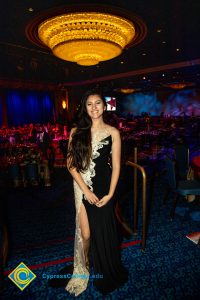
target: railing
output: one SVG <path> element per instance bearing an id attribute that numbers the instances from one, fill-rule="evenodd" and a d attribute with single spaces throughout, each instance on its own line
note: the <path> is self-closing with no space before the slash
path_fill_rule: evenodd
<path id="1" fill-rule="evenodd" d="M 146 194 L 146 186 L 147 184 L 146 173 L 143 167 L 137 164 L 137 148 L 134 148 L 134 162 L 129 161 L 125 164 L 129 165 L 134 168 L 134 181 L 133 185 L 134 193 L 134 202 L 133 213 L 134 217 L 133 232 L 135 234 L 137 234 L 137 223 L 138 219 L 137 212 L 138 212 L 137 207 L 138 206 L 137 202 L 137 171 L 139 170 L 142 176 L 142 250 L 145 250 L 146 243 L 147 225 L 147 213 Z"/>

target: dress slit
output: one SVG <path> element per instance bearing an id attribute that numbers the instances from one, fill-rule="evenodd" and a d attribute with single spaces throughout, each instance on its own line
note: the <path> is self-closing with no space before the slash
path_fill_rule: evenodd
<path id="1" fill-rule="evenodd" d="M 89 228 L 89 233 L 90 231 L 90 227 L 89 222 L 88 215 L 84 202 L 82 201 L 81 205 L 80 203 L 80 208 L 78 218 L 79 220 L 78 221 L 80 229 L 82 240 L 82 246 L 84 257 L 84 265 L 87 266 L 86 256 L 85 255 L 84 246 L 82 234 L 80 223 L 81 223 L 80 220 L 80 215 L 81 209 L 84 209 L 87 217 L 87 220 Z"/>

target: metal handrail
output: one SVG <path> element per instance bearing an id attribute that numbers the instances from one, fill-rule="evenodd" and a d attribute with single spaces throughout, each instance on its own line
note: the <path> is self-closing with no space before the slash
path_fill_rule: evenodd
<path id="1" fill-rule="evenodd" d="M 147 184 L 146 173 L 143 167 L 137 164 L 137 148 L 134 148 L 134 162 L 129 161 L 128 160 L 126 164 L 129 165 L 134 168 L 134 212 L 134 226 L 133 231 L 135 235 L 137 232 L 137 171 L 138 169 L 141 173 L 142 177 L 142 219 L 143 217 L 142 226 L 142 250 L 144 250 L 146 245 L 147 222 L 147 212 L 146 193 L 146 188 Z"/>

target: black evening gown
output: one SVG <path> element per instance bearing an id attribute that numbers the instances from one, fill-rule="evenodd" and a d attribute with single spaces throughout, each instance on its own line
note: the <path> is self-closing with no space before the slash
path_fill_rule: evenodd
<path id="1" fill-rule="evenodd" d="M 92 276 L 94 285 L 103 295 L 111 292 L 125 283 L 128 278 L 128 273 L 121 263 L 119 247 L 119 239 L 117 227 L 117 221 L 114 210 L 115 206 L 115 196 L 103 207 L 99 207 L 90 204 L 85 198 L 79 186 L 74 179 L 74 191 L 76 211 L 76 226 L 74 246 L 74 262 L 73 266 L 67 266 L 61 270 L 60 274 L 65 274 L 69 273 L 73 276 L 62 279 L 55 279 L 49 280 L 49 285 L 53 287 L 59 287 L 64 286 L 68 292 L 77 296 L 84 292 L 87 288 L 89 278 Z M 85 172 L 81 173 L 83 179 L 90 189 L 97 195 L 99 199 L 108 194 L 110 186 L 112 170 L 110 162 L 112 143 L 112 138 L 110 134 L 104 131 L 96 134 L 92 136 L 92 155 L 89 167 Z M 82 203 L 84 205 L 87 213 L 90 229 L 90 271 L 88 268 L 85 259 L 83 244 L 80 225 L 80 211 Z M 92 274 L 89 272 L 93 270 Z"/>
<path id="2" fill-rule="evenodd" d="M 88 217 L 91 235 L 90 244 L 90 252 L 91 262 L 93 267 L 94 275 L 99 274 L 104 278 L 94 279 L 94 285 L 103 294 L 109 293 L 127 281 L 128 273 L 121 263 L 119 247 L 119 238 L 117 228 L 116 218 L 114 209 L 115 205 L 115 197 L 113 197 L 105 206 L 99 207 L 90 204 L 84 197 L 82 201 L 86 209 Z M 97 148 L 98 148 L 96 156 L 94 152 L 93 163 L 93 175 L 91 178 L 92 189 L 99 199 L 108 194 L 110 185 L 112 171 L 110 161 L 110 157 L 112 142 L 112 137 L 110 135 L 99 141 L 94 142 Z"/>

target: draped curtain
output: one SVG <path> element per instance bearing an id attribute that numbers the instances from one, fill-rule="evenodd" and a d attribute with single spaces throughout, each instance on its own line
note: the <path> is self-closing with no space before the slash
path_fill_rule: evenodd
<path id="1" fill-rule="evenodd" d="M 47 92 L 23 91 L 16 90 L 12 90 L 7 92 L 6 97 L 6 101 L 8 118 L 8 122 L 9 126 L 15 126 L 32 123 L 42 123 L 42 124 L 53 121 L 54 111 L 54 105 L 53 98 L 51 94 Z"/>

